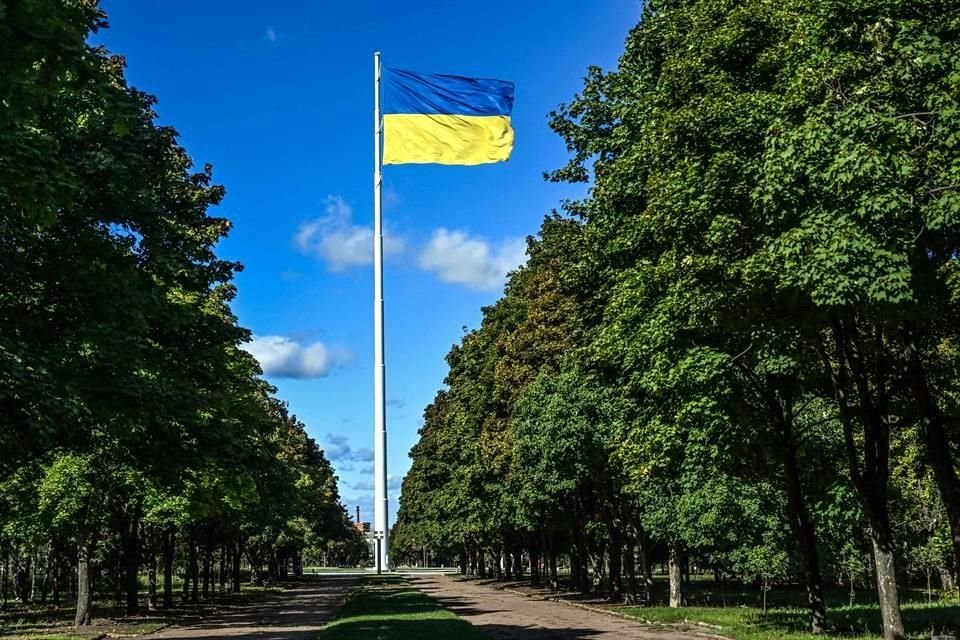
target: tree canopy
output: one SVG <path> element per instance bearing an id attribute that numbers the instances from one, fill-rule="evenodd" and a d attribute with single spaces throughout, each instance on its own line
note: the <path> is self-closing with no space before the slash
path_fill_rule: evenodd
<path id="1" fill-rule="evenodd" d="M 823 582 L 875 580 L 887 638 L 905 637 L 897 587 L 922 568 L 952 586 L 960 563 L 956 317 L 960 220 L 958 87 L 960 82 L 960 12 L 946 1 L 859 0 L 855 2 L 649 1 L 614 71 L 589 68 L 581 93 L 550 118 L 571 153 L 569 163 L 547 175 L 553 181 L 589 182 L 589 195 L 547 218 L 529 243 L 528 262 L 510 276 L 503 296 L 450 353 L 446 385 L 427 412 L 401 500 L 395 544 L 412 552 L 421 544 L 458 556 L 465 571 L 557 580 L 557 558 L 569 563 L 573 585 L 585 591 L 602 586 L 613 599 L 651 598 L 651 563 L 664 561 L 670 571 L 670 606 L 680 606 L 690 565 L 749 582 L 800 582 L 807 590 L 812 631 L 828 628 Z"/>
<path id="2" fill-rule="evenodd" d="M 218 561 L 220 590 L 239 590 L 242 557 L 252 569 L 254 582 L 301 571 L 304 552 L 356 537 L 339 500 L 335 473 L 319 447 L 264 380 L 257 362 L 240 346 L 251 337 L 232 314 L 233 276 L 242 266 L 217 257 L 216 245 L 230 230 L 230 222 L 212 211 L 224 198 L 224 188 L 214 183 L 210 165 L 196 168 L 171 127 L 157 124 L 154 98 L 126 84 L 123 58 L 87 41 L 107 21 L 96 2 L 0 1 L 0 408 L 0 555 L 3 603 L 7 602 L 12 573 L 32 572 L 40 591 L 30 594 L 13 584 L 18 599 L 59 599 L 66 590 L 77 598 L 76 624 L 89 624 L 94 590 L 123 593 L 130 611 L 138 609 L 138 572 L 149 572 L 149 606 L 159 606 L 158 583 L 162 582 L 162 604 L 172 606 L 174 571 L 185 574 L 184 595 L 194 601 L 216 589 Z"/>

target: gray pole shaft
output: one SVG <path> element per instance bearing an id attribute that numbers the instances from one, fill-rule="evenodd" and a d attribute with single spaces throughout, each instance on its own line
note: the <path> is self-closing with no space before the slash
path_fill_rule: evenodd
<path id="1" fill-rule="evenodd" d="M 375 479 L 374 530 L 382 534 L 382 541 L 378 546 L 378 566 L 388 570 L 388 519 L 386 425 L 384 334 L 383 257 L 382 191 L 382 170 L 381 147 L 382 121 L 380 105 L 380 89 L 381 75 L 380 52 L 375 52 L 374 57 L 375 76 L 374 109 L 375 114 L 374 133 L 375 171 L 374 176 L 374 370 L 374 457 Z"/>

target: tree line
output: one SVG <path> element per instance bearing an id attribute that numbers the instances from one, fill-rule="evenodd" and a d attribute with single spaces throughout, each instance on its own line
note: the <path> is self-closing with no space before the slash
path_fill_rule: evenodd
<path id="1" fill-rule="evenodd" d="M 171 127 L 158 125 L 152 97 L 126 84 L 123 58 L 89 43 L 90 36 L 108 25 L 97 1 L 1 0 L 0 5 L 0 561 L 0 601 L 53 602 L 75 598 L 77 626 L 90 623 L 94 595 L 113 596 L 133 613 L 141 606 L 140 579 L 146 574 L 146 605 L 173 607 L 175 579 L 186 601 L 241 589 L 241 567 L 255 583 L 302 571 L 304 553 L 328 550 L 355 562 L 357 535 L 340 503 L 335 474 L 320 448 L 263 379 L 257 362 L 240 346 L 251 337 L 231 312 L 232 277 L 242 266 L 217 257 L 214 246 L 231 228 L 227 219 L 211 214 L 225 194 L 212 180 L 210 165 L 196 169 Z"/>
<path id="2" fill-rule="evenodd" d="M 754 0 L 649 0 L 614 71 L 590 68 L 580 94 L 550 116 L 551 126 L 565 141 L 572 158 L 548 180 L 589 184 L 588 196 L 547 217 L 528 245 L 528 262 L 510 275 L 503 295 L 449 353 L 446 383 L 427 410 L 403 489 L 393 545 L 394 559 L 416 558 L 424 546 L 457 559 L 465 573 L 521 578 L 558 587 L 558 564 L 569 567 L 571 584 L 581 590 L 604 589 L 612 600 L 651 601 L 654 563 L 668 566 L 670 606 L 682 606 L 690 570 L 711 570 L 719 581 L 803 584 L 813 632 L 830 628 L 823 588 L 834 584 L 875 585 L 886 638 L 905 637 L 898 590 L 917 580 L 955 589 L 960 561 L 960 486 L 957 468 L 960 402 L 960 10 L 945 0 L 778 1 Z"/>

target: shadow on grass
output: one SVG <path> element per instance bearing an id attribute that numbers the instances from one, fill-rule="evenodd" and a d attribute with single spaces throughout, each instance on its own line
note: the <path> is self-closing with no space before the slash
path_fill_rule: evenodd
<path id="1" fill-rule="evenodd" d="M 155 630 L 168 623 L 189 624 L 196 629 L 211 631 L 210 637 L 220 637 L 213 632 L 232 626 L 256 625 L 269 622 L 276 626 L 296 627 L 309 622 L 319 627 L 312 615 L 318 598 L 326 597 L 326 590 L 338 596 L 356 579 L 338 576 L 315 577 L 311 576 L 266 587 L 250 587 L 246 585 L 239 594 L 218 594 L 197 603 L 177 602 L 173 608 L 149 612 L 144 606 L 136 615 L 127 615 L 124 608 L 111 600 L 99 600 L 94 603 L 94 619 L 91 628 L 72 629 L 74 610 L 72 606 L 32 605 L 15 604 L 0 613 L 0 638 L 81 638 L 104 634 L 134 636 Z"/>
<path id="2" fill-rule="evenodd" d="M 518 590 L 534 597 L 580 602 L 618 611 L 638 620 L 658 624 L 688 626 L 692 623 L 705 623 L 722 635 L 745 640 L 758 640 L 768 638 L 789 638 L 793 640 L 811 640 L 818 637 L 809 632 L 809 614 L 806 608 L 806 592 L 800 585 L 781 585 L 768 592 L 768 613 L 761 612 L 762 593 L 758 586 L 748 584 L 718 583 L 711 580 L 694 580 L 686 585 L 685 606 L 679 609 L 667 608 L 668 582 L 664 576 L 657 576 L 654 582 L 653 601 L 650 605 L 626 605 L 610 602 L 604 592 L 593 591 L 585 594 L 569 590 L 569 584 L 561 584 L 561 591 L 551 591 L 545 587 L 533 587 L 524 582 L 484 579 L 458 578 L 483 586 Z M 910 638 L 928 638 L 932 635 L 960 635 L 960 603 L 948 594 L 936 592 L 928 595 L 925 590 L 901 589 L 903 617 Z M 825 590 L 831 635 L 846 637 L 876 637 L 881 635 L 882 624 L 875 592 L 872 588 L 859 589 L 853 594 L 854 604 L 849 604 L 851 595 L 848 589 L 834 587 Z"/>
<path id="3" fill-rule="evenodd" d="M 717 633 L 742 640 L 751 640 L 763 638 L 781 638 L 795 640 L 811 640 L 818 637 L 809 632 L 809 611 L 798 607 L 771 609 L 765 614 L 758 609 L 744 606 L 683 607 L 678 609 L 659 607 L 631 607 L 615 607 L 629 616 L 656 624 L 676 624 L 685 625 L 691 622 L 715 625 Z M 908 603 L 903 606 L 904 623 L 910 638 L 929 638 L 931 634 L 956 635 L 960 627 L 960 604 L 926 604 Z M 882 628 L 879 607 L 873 603 L 828 609 L 829 635 L 837 637 L 880 637 Z"/>
<path id="4" fill-rule="evenodd" d="M 902 608 L 905 627 L 910 636 L 920 637 L 943 634 L 956 635 L 960 630 L 960 603 L 941 602 L 931 604 L 905 603 Z M 859 605 L 837 607 L 828 611 L 828 617 L 831 628 L 836 634 L 853 635 L 879 635 L 883 626 L 878 605 L 863 604 Z M 765 615 L 759 612 L 745 618 L 747 623 L 764 629 L 794 632 L 806 632 L 808 627 L 808 615 L 806 611 L 798 609 L 771 610 Z"/>

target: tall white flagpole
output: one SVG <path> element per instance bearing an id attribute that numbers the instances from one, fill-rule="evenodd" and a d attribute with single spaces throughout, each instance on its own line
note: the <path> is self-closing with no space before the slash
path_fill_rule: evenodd
<path id="1" fill-rule="evenodd" d="M 386 445 L 386 416 L 384 338 L 383 254 L 382 197 L 382 170 L 381 147 L 382 121 L 380 103 L 381 64 L 379 52 L 374 52 L 375 77 L 374 110 L 375 115 L 374 136 L 375 169 L 374 176 L 374 358 L 374 443 L 375 493 L 374 536 L 378 540 L 376 565 L 379 570 L 389 570 L 388 555 L 388 511 Z"/>

